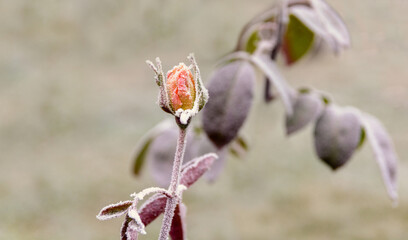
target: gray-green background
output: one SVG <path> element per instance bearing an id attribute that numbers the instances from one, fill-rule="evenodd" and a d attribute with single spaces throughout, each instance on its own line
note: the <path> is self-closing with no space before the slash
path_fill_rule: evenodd
<path id="1" fill-rule="evenodd" d="M 0 239 L 117 239 L 122 219 L 100 222 L 94 217 L 103 205 L 127 199 L 130 193 L 155 184 L 147 171 L 138 180 L 130 175 L 131 158 L 139 138 L 150 128 L 167 116 L 156 106 L 157 90 L 152 73 L 143 61 L 161 56 L 166 70 L 184 59 L 189 52 L 195 53 L 205 80 L 209 77 L 217 59 L 234 47 L 241 27 L 253 16 L 272 4 L 272 0 L 87 0 L 9 0 L 0 0 Z M 229 159 L 223 175 L 213 186 L 201 181 L 184 194 L 188 210 L 188 239 L 200 240 L 217 239 L 307 239 L 314 240 L 339 239 L 402 240 L 407 238 L 408 228 L 408 149 L 408 27 L 408 2 L 401 0 L 371 0 L 351 1 L 329 0 L 347 22 L 352 38 L 352 48 L 338 57 L 328 54 L 303 60 L 291 68 L 281 68 L 284 75 L 293 86 L 313 86 L 328 93 L 341 105 L 353 105 L 379 117 L 392 135 L 400 158 L 400 207 L 393 209 L 387 197 L 378 168 L 368 145 L 355 154 L 351 162 L 334 174 L 314 156 L 311 126 L 290 138 L 285 137 L 283 127 L 283 109 L 279 101 L 266 106 L 258 96 L 244 130 L 251 142 L 251 151 L 244 160 Z M 155 239 L 161 222 L 157 221 L 147 228 L 148 235 L 140 239 Z"/>

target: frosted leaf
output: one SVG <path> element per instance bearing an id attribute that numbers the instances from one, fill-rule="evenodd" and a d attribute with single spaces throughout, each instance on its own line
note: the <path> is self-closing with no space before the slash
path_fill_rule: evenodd
<path id="1" fill-rule="evenodd" d="M 134 193 L 130 195 L 132 197 L 138 200 L 139 201 L 145 199 L 143 198 L 150 194 L 157 193 L 163 194 L 168 197 L 170 197 L 170 195 L 167 190 L 162 188 L 156 187 L 149 187 L 151 188 L 147 188 L 137 193 Z"/>
<path id="2" fill-rule="evenodd" d="M 244 123 L 247 117 L 253 101 L 253 92 L 255 84 L 256 75 L 253 66 L 246 61 L 239 60 L 227 64 L 216 70 L 210 80 L 208 87 L 210 98 L 206 106 L 203 110 L 203 127 L 210 140 L 219 148 L 221 148 L 230 143 L 237 135 Z"/>
<path id="3" fill-rule="evenodd" d="M 398 158 L 396 153 L 394 149 L 393 143 L 389 135 L 384 127 L 380 121 L 376 118 L 370 115 L 364 114 L 362 118 L 365 131 L 374 153 L 376 159 L 380 169 L 384 183 L 386 187 L 389 196 L 396 206 L 398 200 L 397 183 L 397 170 Z"/>
<path id="4" fill-rule="evenodd" d="M 119 202 L 119 203 L 109 205 L 103 208 L 100 212 L 96 217 L 100 220 L 107 220 L 118 217 L 124 214 L 128 211 L 128 208 L 132 205 L 132 201 L 128 200 L 130 201 Z"/>
<path id="5" fill-rule="evenodd" d="M 346 48 L 350 46 L 350 38 L 349 33 L 345 24 L 341 18 L 336 11 L 332 8 L 323 0 L 312 0 L 311 3 L 321 21 L 324 25 L 327 31 L 333 38 L 338 46 L 337 47 L 336 51 L 341 50 L 341 48 Z"/>
<path id="6" fill-rule="evenodd" d="M 186 213 L 187 209 L 185 205 L 183 203 L 179 204 L 178 204 L 175 210 L 175 213 L 172 222 L 170 232 L 169 234 L 172 240 L 185 240 L 187 239 L 186 234 Z"/>
<path id="7" fill-rule="evenodd" d="M 126 231 L 126 240 L 137 240 L 138 238 L 139 232 L 140 232 L 137 226 L 132 219 L 128 224 Z"/>
<path id="8" fill-rule="evenodd" d="M 131 221 L 133 220 L 126 215 L 126 218 L 122 225 L 121 230 L 121 240 L 128 240 L 127 232 L 130 221 Z"/>
<path id="9" fill-rule="evenodd" d="M 180 184 L 184 185 L 187 187 L 191 186 L 196 181 L 210 168 L 214 161 L 218 158 L 216 154 L 212 153 L 210 153 L 194 159 L 183 166 L 181 174 Z"/>
<path id="10" fill-rule="evenodd" d="M 142 205 L 138 211 L 141 220 L 146 227 L 149 224 L 154 220 L 161 214 L 164 212 L 167 200 L 167 197 L 161 194 L 156 194 L 151 197 Z"/>
<path id="11" fill-rule="evenodd" d="M 318 157 L 327 164 L 334 170 L 344 165 L 350 158 L 360 142 L 361 128 L 360 120 L 358 115 L 352 108 L 343 108 L 333 105 L 328 105 L 323 112 L 315 124 L 314 136 L 315 147 Z"/>
<path id="12" fill-rule="evenodd" d="M 301 129 L 311 122 L 317 119 L 321 113 L 324 107 L 321 98 L 318 94 L 311 92 L 299 92 L 296 96 L 293 102 L 293 108 L 294 112 L 292 116 L 286 116 L 286 131 L 288 135 L 289 135 Z"/>

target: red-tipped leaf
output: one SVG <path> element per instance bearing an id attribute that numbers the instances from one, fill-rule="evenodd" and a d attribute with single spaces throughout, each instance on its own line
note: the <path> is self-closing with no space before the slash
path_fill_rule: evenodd
<path id="1" fill-rule="evenodd" d="M 213 163 L 218 157 L 215 153 L 210 153 L 194 159 L 183 166 L 181 176 L 180 184 L 184 185 L 187 187 L 191 186 L 196 181 L 210 168 Z"/>

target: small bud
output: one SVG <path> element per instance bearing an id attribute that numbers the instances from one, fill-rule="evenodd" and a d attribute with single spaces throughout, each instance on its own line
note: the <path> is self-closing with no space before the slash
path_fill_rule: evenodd
<path id="1" fill-rule="evenodd" d="M 170 103 L 170 107 L 171 105 L 173 111 L 177 111 L 180 108 L 184 110 L 191 109 L 193 108 L 196 95 L 195 92 L 195 84 L 192 73 L 189 69 L 184 63 L 180 63 L 179 65 L 174 67 L 172 70 L 167 73 L 167 90 L 169 97 Z"/>
<path id="2" fill-rule="evenodd" d="M 194 58 L 193 54 L 189 54 L 188 58 L 192 64 L 188 67 L 183 63 L 181 63 L 168 72 L 166 77 L 165 77 L 161 67 L 161 63 L 159 58 L 156 58 L 157 68 L 152 62 L 148 61 L 146 62 L 156 74 L 155 78 L 157 83 L 160 88 L 159 97 L 159 105 L 164 111 L 176 116 L 176 122 L 182 128 L 187 127 L 192 117 L 196 115 L 204 106 L 208 100 L 208 92 L 202 82 L 198 66 Z"/>

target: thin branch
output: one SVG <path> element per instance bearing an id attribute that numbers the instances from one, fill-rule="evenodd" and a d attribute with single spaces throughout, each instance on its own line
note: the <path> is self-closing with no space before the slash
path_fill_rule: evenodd
<path id="1" fill-rule="evenodd" d="M 174 160 L 171 180 L 168 192 L 172 197 L 167 199 L 167 200 L 162 226 L 159 237 L 159 240 L 167 240 L 170 230 L 176 207 L 180 200 L 177 191 L 179 186 L 181 171 L 181 167 L 183 160 L 185 150 L 186 140 L 186 129 L 180 128 L 178 142 Z"/>

